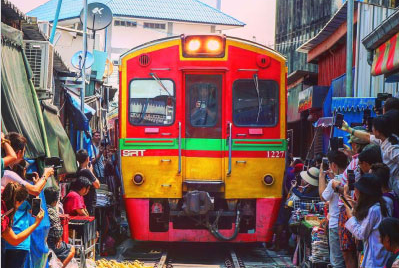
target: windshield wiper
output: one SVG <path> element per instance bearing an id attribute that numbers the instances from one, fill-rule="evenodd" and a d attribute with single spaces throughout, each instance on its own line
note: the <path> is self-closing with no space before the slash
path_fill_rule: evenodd
<path id="1" fill-rule="evenodd" d="M 153 77 L 154 80 L 158 82 L 158 83 L 161 87 L 169 96 L 170 98 L 171 96 L 174 100 L 174 98 L 167 89 L 157 75 L 158 74 L 153 73 L 149 73 L 149 75 Z"/>
<path id="2" fill-rule="evenodd" d="M 255 85 L 256 93 L 257 91 L 258 105 L 258 111 L 257 118 L 256 122 L 258 123 L 260 114 L 261 112 L 261 100 L 260 96 L 259 87 L 258 75 L 256 74 L 253 75 L 253 80 Z"/>

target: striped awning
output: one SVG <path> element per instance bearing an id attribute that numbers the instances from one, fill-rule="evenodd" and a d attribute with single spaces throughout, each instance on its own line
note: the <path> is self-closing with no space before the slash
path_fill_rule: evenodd
<path id="1" fill-rule="evenodd" d="M 372 66 L 371 74 L 374 76 L 378 76 L 378 75 L 390 73 L 395 70 L 399 68 L 399 32 L 390 39 L 383 44 L 375 50 L 375 54 Z"/>

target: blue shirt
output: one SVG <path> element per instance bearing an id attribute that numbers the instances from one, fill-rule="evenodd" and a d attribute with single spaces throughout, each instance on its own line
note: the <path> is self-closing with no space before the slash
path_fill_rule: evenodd
<path id="1" fill-rule="evenodd" d="M 30 226 L 31 218 L 33 218 L 34 219 L 29 212 L 31 208 L 31 206 L 28 201 L 24 201 L 22 204 L 15 213 L 14 218 L 14 220 L 12 228 L 16 235 L 17 234 L 18 234 L 25 230 Z M 7 243 L 6 244 L 6 249 L 14 249 L 25 250 L 29 251 L 30 249 L 31 239 L 31 235 L 23 241 L 23 242 L 16 246 L 13 246 Z"/>
<path id="2" fill-rule="evenodd" d="M 345 226 L 353 235 L 357 239 L 363 241 L 364 245 L 364 256 L 363 261 L 361 265 L 362 268 L 383 268 L 387 262 L 390 256 L 390 254 L 384 247 L 380 241 L 380 234 L 378 230 L 378 227 L 383 218 L 381 211 L 379 203 L 375 204 L 369 209 L 367 217 L 360 222 L 353 216 L 346 222 Z"/>

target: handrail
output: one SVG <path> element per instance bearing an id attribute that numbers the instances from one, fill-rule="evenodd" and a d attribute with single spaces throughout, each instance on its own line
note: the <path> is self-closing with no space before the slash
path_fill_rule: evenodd
<path id="1" fill-rule="evenodd" d="M 179 156 L 178 161 L 178 172 L 180 175 L 181 171 L 181 166 L 182 166 L 181 162 L 182 156 L 181 147 L 182 143 L 181 132 L 181 122 L 178 123 L 179 128 L 178 139 L 178 158 Z"/>
<path id="2" fill-rule="evenodd" d="M 228 170 L 227 175 L 231 175 L 232 169 L 232 123 L 228 123 L 229 133 L 228 147 L 229 151 L 228 154 L 229 157 L 228 162 Z"/>

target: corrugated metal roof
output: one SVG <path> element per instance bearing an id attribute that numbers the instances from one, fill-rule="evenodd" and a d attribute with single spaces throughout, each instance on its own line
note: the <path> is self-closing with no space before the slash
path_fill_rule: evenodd
<path id="1" fill-rule="evenodd" d="M 373 50 L 377 48 L 388 40 L 399 31 L 399 10 L 397 10 L 393 13 L 387 18 L 377 27 L 372 32 L 362 39 L 362 42 L 367 49 Z"/>
<path id="2" fill-rule="evenodd" d="M 212 24 L 238 26 L 244 26 L 244 23 L 220 11 L 197 0 L 89 0 L 88 3 L 95 2 L 103 3 L 110 7 L 114 16 L 120 16 L 140 18 L 147 18 L 165 20 L 190 22 Z M 48 21 L 54 20 L 55 13 L 58 0 L 51 0 L 27 13 L 28 16 L 38 17 L 39 20 Z M 64 20 L 78 17 L 83 7 L 82 1 L 72 0 L 63 0 L 59 19 Z"/>
<path id="3" fill-rule="evenodd" d="M 368 63 L 368 51 L 361 41 L 375 29 L 388 17 L 395 12 L 395 9 L 372 5 L 365 3 L 359 3 L 358 10 L 357 37 L 355 64 L 354 89 L 354 97 L 376 97 L 378 92 L 386 92 L 394 94 L 398 91 L 398 83 L 386 83 L 384 75 L 376 76 L 371 76 L 371 67 Z"/>
<path id="4" fill-rule="evenodd" d="M 347 20 L 347 0 L 345 3 L 334 15 L 317 35 L 305 43 L 300 46 L 296 51 L 304 53 L 307 53 L 325 40 L 333 34 L 339 27 L 341 25 Z M 359 1 L 355 1 L 355 11 L 356 9 Z"/>

